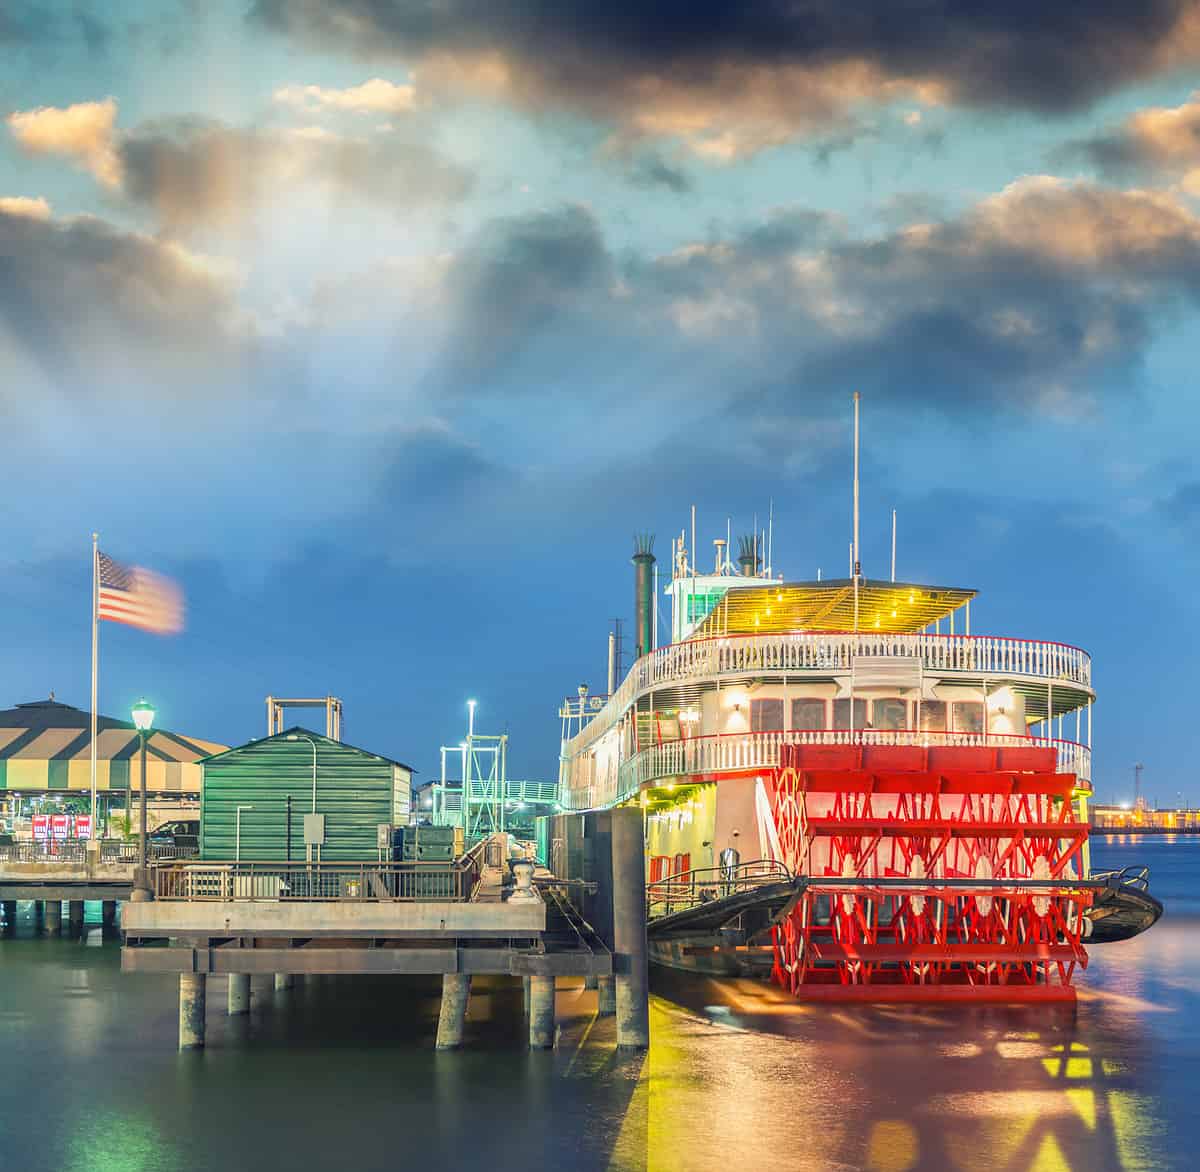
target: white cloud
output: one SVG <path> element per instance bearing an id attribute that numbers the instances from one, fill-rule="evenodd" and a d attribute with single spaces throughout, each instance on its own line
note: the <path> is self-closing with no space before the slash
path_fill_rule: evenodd
<path id="1" fill-rule="evenodd" d="M 357 86 L 343 89 L 324 88 L 316 85 L 292 85 L 279 88 L 273 94 L 275 102 L 309 112 L 326 111 L 347 112 L 359 114 L 394 114 L 408 112 L 415 106 L 415 88 L 410 84 L 396 84 L 381 78 L 373 78 Z"/>
<path id="2" fill-rule="evenodd" d="M 32 154 L 60 155 L 72 158 L 106 186 L 116 188 L 121 184 L 121 168 L 114 141 L 114 127 L 118 103 L 111 97 L 101 101 L 79 103 L 64 108 L 46 107 L 12 113 L 7 119 L 10 130 L 23 150 Z"/>
<path id="3" fill-rule="evenodd" d="M 0 213 L 15 216 L 22 216 L 34 219 L 45 220 L 51 217 L 51 208 L 48 202 L 42 197 L 18 197 L 0 197 Z"/>

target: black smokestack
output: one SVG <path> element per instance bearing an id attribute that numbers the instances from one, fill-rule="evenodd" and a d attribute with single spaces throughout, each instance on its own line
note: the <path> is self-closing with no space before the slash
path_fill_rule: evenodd
<path id="1" fill-rule="evenodd" d="M 636 657 L 640 658 L 651 650 L 653 623 L 653 567 L 656 560 L 653 552 L 654 534 L 639 534 L 634 536 L 634 550 L 632 560 L 635 570 L 635 611 Z"/>
<path id="2" fill-rule="evenodd" d="M 757 576 L 760 564 L 760 559 L 757 552 L 755 538 L 749 535 L 739 537 L 739 550 L 738 563 L 741 568 L 742 576 L 751 577 Z"/>

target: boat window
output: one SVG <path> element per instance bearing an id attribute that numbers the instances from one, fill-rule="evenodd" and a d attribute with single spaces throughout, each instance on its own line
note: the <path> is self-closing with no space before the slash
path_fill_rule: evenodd
<path id="1" fill-rule="evenodd" d="M 958 733 L 981 734 L 984 730 L 984 706 L 982 702 L 954 702 L 953 707 L 953 731 Z"/>
<path id="2" fill-rule="evenodd" d="M 765 698 L 751 700 L 751 730 L 755 732 L 770 731 L 781 731 L 784 727 L 784 700 L 780 698 Z"/>
<path id="3" fill-rule="evenodd" d="M 923 700 L 920 705 L 920 727 L 921 731 L 940 732 L 945 732 L 947 728 L 947 702 L 934 700 Z"/>
<path id="4" fill-rule="evenodd" d="M 798 730 L 824 730 L 826 726 L 826 703 L 824 699 L 814 698 L 801 698 L 792 700 L 792 728 Z"/>
<path id="5" fill-rule="evenodd" d="M 678 718 L 674 715 L 657 715 L 657 724 L 658 738 L 660 742 L 680 740 L 680 727 Z"/>
<path id="6" fill-rule="evenodd" d="M 895 730 L 908 728 L 907 701 L 899 698 L 884 698 L 873 701 L 873 725 L 874 729 Z"/>
<path id="7" fill-rule="evenodd" d="M 833 703 L 833 726 L 837 729 L 863 729 L 867 727 L 867 700 L 856 698 L 853 702 L 853 723 L 851 723 L 850 699 L 836 699 Z"/>

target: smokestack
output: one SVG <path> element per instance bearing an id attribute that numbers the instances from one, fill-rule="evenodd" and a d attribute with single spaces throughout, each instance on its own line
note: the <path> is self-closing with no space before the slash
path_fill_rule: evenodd
<path id="1" fill-rule="evenodd" d="M 756 536 L 745 535 L 739 538 L 739 551 L 738 562 L 741 569 L 742 576 L 749 577 L 757 576 L 759 570 L 760 560 L 757 550 Z"/>
<path id="2" fill-rule="evenodd" d="M 639 658 L 652 650 L 653 608 L 655 602 L 653 590 L 653 568 L 656 560 L 653 552 L 654 534 L 639 534 L 634 536 L 634 550 L 632 560 L 635 570 L 635 623 L 636 657 Z"/>

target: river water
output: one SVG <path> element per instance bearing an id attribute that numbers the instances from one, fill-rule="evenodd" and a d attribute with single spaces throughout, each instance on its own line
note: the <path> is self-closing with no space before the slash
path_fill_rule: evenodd
<path id="1" fill-rule="evenodd" d="M 519 985 L 480 986 L 472 1000 L 465 1051 L 442 1054 L 433 1051 L 438 985 L 410 978 L 311 978 L 285 994 L 256 981 L 250 1016 L 230 1019 L 224 1013 L 224 981 L 210 979 L 207 1050 L 177 1053 L 177 978 L 120 975 L 118 941 L 103 940 L 93 905 L 85 939 L 39 939 L 24 904 L 16 933 L 0 940 L 0 1169 L 116 1172 L 414 1168 L 549 1169 L 578 1172 L 594 1169 L 1182 1169 L 1200 1167 L 1200 835 L 1175 839 L 1093 838 L 1094 867 L 1149 863 L 1153 889 L 1168 906 L 1163 921 L 1136 942 L 1095 948 L 1075 1007 L 813 1007 L 794 1004 L 773 988 L 750 982 L 719 982 L 652 971 L 652 1049 L 646 1057 L 616 1054 L 612 1020 L 594 1017 L 594 994 L 559 983 L 560 1045 L 554 1053 L 525 1052 Z"/>

